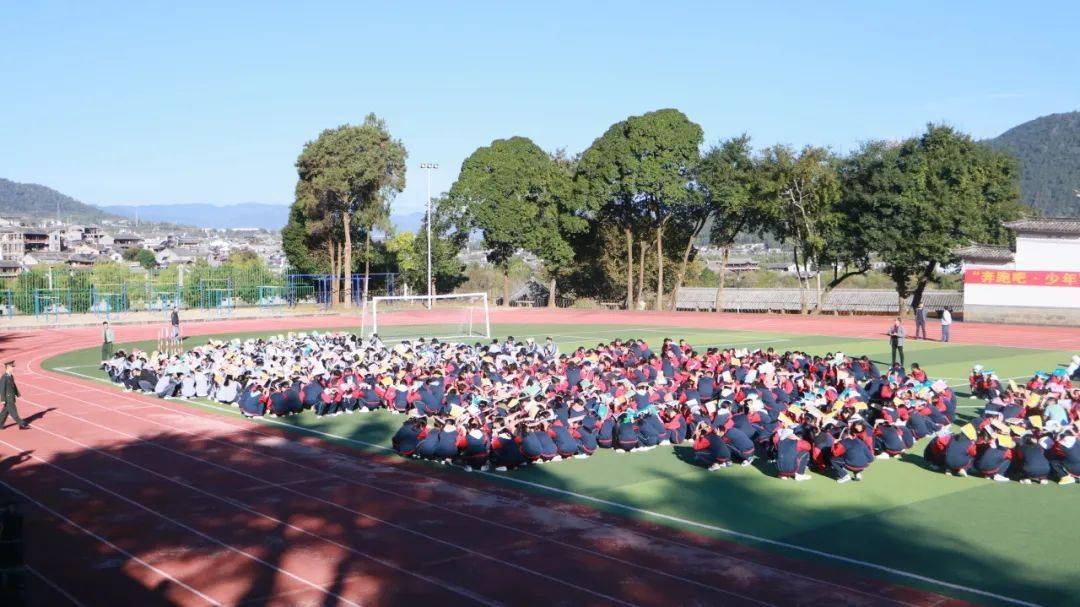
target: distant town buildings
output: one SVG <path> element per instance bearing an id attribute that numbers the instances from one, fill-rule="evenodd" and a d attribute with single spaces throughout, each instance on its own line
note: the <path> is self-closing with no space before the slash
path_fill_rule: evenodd
<path id="1" fill-rule="evenodd" d="M 186 265 L 204 259 L 213 266 L 221 265 L 235 251 L 249 249 L 264 260 L 272 270 L 283 270 L 287 266 L 279 232 L 255 228 L 217 229 L 142 227 L 123 220 L 105 226 L 58 223 L 54 220 L 35 225 L 8 217 L 0 217 L 0 279 L 16 277 L 23 270 L 39 265 L 66 265 L 73 268 L 88 268 L 99 263 L 124 262 L 124 251 L 142 248 L 152 251 L 158 266 Z"/>

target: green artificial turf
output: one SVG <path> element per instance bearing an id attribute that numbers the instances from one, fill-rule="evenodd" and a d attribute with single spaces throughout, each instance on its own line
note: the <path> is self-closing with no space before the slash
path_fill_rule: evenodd
<path id="1" fill-rule="evenodd" d="M 686 463 L 691 451 L 688 445 L 620 455 L 604 449 L 588 460 L 571 460 L 485 477 L 537 491 L 555 490 L 559 497 L 701 533 L 716 535 L 827 565 L 857 569 L 860 573 L 988 604 L 1010 604 L 1005 601 L 896 573 L 900 571 L 1037 604 L 1054 605 L 1076 604 L 1080 595 L 1080 576 L 1076 576 L 1075 547 L 1080 546 L 1080 491 L 1077 486 L 1042 486 L 949 477 L 925 468 L 922 441 L 903 460 L 877 461 L 868 469 L 863 482 L 840 485 L 820 474 L 805 484 L 779 480 L 768 463 L 709 472 Z M 780 351 L 798 348 L 814 354 L 839 351 L 888 363 L 887 341 L 762 332 L 638 326 L 500 325 L 494 328 L 498 336 L 556 338 L 563 352 L 620 337 L 644 337 L 657 346 L 663 337 L 685 338 L 695 346 L 773 347 Z M 908 340 L 907 363 L 918 362 L 932 378 L 946 378 L 960 393 L 960 416 L 973 416 L 979 401 L 967 400 L 966 376 L 975 362 L 996 370 L 1000 378 L 1026 378 L 1039 369 L 1050 370 L 1068 360 L 1071 352 L 943 343 Z M 290 418 L 257 421 L 318 432 L 327 439 L 374 450 L 386 449 L 402 418 L 383 412 L 319 418 L 309 412 Z M 90 347 L 45 360 L 45 368 L 108 382 L 98 368 L 99 349 Z M 236 409 L 201 400 L 188 405 L 238 416 Z M 831 554 L 896 570 L 888 571 L 834 558 Z M 206 342 L 207 335 L 186 340 L 188 347 Z M 433 473 L 456 474 L 451 470 L 432 467 Z M 793 546 L 829 553 L 825 555 L 801 551 Z M 155 344 L 147 341 L 138 346 L 150 350 Z"/>

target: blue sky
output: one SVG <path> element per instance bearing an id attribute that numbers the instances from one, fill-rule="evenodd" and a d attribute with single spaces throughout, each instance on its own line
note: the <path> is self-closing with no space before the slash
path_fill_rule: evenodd
<path id="1" fill-rule="evenodd" d="M 503 136 L 526 135 L 546 149 L 583 150 L 614 121 L 653 109 L 676 106 L 704 128 L 707 143 L 747 131 L 756 145 L 814 143 L 845 151 L 867 139 L 905 137 L 919 132 L 928 121 L 946 121 L 981 139 L 1041 115 L 1080 109 L 1080 2 L 587 2 L 413 2 L 1 2 L 0 9 L 0 177 L 45 184 L 87 202 L 99 204 L 290 202 L 295 181 L 294 162 L 303 144 L 323 129 L 378 113 L 409 149 L 409 186 L 394 203 L 397 213 L 421 209 L 427 194 L 419 162 L 439 162 L 432 189 L 448 189 L 463 159 L 475 148 Z"/>

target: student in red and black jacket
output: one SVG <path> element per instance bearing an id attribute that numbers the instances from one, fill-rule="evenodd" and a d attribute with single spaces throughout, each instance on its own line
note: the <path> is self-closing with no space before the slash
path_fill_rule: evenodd
<path id="1" fill-rule="evenodd" d="M 710 470 L 716 470 L 730 465 L 731 455 L 730 449 L 724 439 L 725 428 L 716 428 L 707 422 L 699 422 L 695 430 L 694 440 L 695 462 Z"/>
<path id="2" fill-rule="evenodd" d="M 1008 481 L 1007 475 L 1013 456 L 1011 448 L 1003 446 L 998 438 L 990 437 L 984 437 L 977 445 L 978 453 L 975 466 L 979 473 L 984 477 L 1003 482 Z"/>
<path id="3" fill-rule="evenodd" d="M 411 457 L 416 453 L 417 447 L 421 440 L 425 438 L 427 434 L 427 423 L 425 418 L 408 418 L 392 439 L 392 445 L 395 451 L 400 455 L 407 457 Z"/>
<path id="4" fill-rule="evenodd" d="M 861 480 L 862 474 L 870 465 L 874 458 L 864 422 L 857 421 L 852 423 L 841 439 L 833 445 L 832 450 L 831 466 L 837 477 L 837 482 L 842 483 L 852 480 Z"/>
<path id="5" fill-rule="evenodd" d="M 810 459 L 813 447 L 811 443 L 798 435 L 792 428 L 782 428 L 776 433 L 774 441 L 775 442 L 776 460 L 778 475 L 781 479 L 793 478 L 798 481 L 810 480 L 810 476 L 806 472 Z"/>
<path id="6" fill-rule="evenodd" d="M 924 459 L 929 462 L 932 468 L 939 470 L 946 468 L 946 451 L 953 436 L 950 429 L 946 428 L 937 433 L 924 449 Z"/>
<path id="7" fill-rule="evenodd" d="M 521 447 L 524 432 L 524 428 L 520 427 L 518 432 L 512 432 L 506 428 L 500 428 L 495 434 L 491 441 L 491 461 L 497 471 L 505 471 L 526 464 L 528 460 L 523 453 Z"/>

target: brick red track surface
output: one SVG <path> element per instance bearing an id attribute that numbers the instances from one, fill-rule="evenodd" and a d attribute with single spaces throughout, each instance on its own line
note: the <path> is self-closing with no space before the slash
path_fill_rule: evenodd
<path id="1" fill-rule="evenodd" d="M 27 500 L 31 604 L 138 605 L 176 604 L 315 605 L 479 604 L 622 605 L 955 605 L 961 601 L 817 564 L 529 494 L 478 479 L 332 445 L 310 438 L 73 378 L 43 371 L 39 363 L 54 354 L 98 344 L 96 328 L 0 334 L 0 358 L 17 358 L 23 415 L 36 417 L 32 432 L 0 431 L 0 479 Z M 867 336 L 881 333 L 883 320 L 605 312 L 495 311 L 496 322 L 615 323 L 734 328 Z M 1080 344 L 1078 330 L 964 326 L 954 329 L 956 341 L 1068 347 Z M 319 318 L 220 322 L 188 326 L 188 334 L 342 326 L 356 319 Z M 118 340 L 153 339 L 157 326 L 120 327 Z"/>

